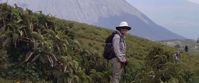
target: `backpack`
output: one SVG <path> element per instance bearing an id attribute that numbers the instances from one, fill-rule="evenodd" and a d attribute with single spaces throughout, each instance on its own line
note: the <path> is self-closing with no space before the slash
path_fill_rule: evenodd
<path id="1" fill-rule="evenodd" d="M 112 42 L 113 38 L 115 35 L 116 34 L 118 34 L 118 32 L 114 31 L 116 32 L 114 32 L 106 38 L 105 43 L 104 51 L 103 56 L 105 59 L 109 60 L 115 57 L 116 57 L 113 46 Z"/>

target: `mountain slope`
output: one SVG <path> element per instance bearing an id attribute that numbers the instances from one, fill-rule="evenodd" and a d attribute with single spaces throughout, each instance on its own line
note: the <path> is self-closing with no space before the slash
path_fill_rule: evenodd
<path id="1" fill-rule="evenodd" d="M 161 41 L 162 43 L 169 46 L 178 48 L 179 49 L 183 49 L 184 51 L 184 47 L 187 45 L 189 48 L 189 52 L 194 54 L 195 53 L 199 53 L 199 43 L 196 42 L 198 41 L 187 39 L 185 40 L 173 40 Z"/>
<path id="2" fill-rule="evenodd" d="M 127 0 L 133 5 L 148 16 L 149 17 L 155 22 L 165 27 L 170 30 L 175 32 L 176 33 L 188 38 L 194 39 L 198 38 L 199 32 L 198 34 L 199 28 L 199 23 L 198 25 L 199 19 L 199 17 L 197 16 L 199 13 L 199 4 L 198 4 L 191 2 L 191 0 L 154 0 Z"/>
<path id="3" fill-rule="evenodd" d="M 107 61 L 102 56 L 105 38 L 111 34 L 112 30 L 102 28 L 81 23 L 70 21 L 62 20 L 52 17 L 46 16 L 40 13 L 34 13 L 29 10 L 25 11 L 18 7 L 13 8 L 5 4 L 0 4 L 0 71 L 0 82 L 5 83 L 13 83 L 12 79 L 13 80 L 17 80 L 24 83 L 28 83 L 32 82 L 39 83 L 47 82 L 60 83 L 108 83 L 111 72 L 111 63 L 107 63 Z M 172 55 L 175 51 L 174 49 L 160 44 L 161 43 L 154 42 L 134 36 L 128 35 L 126 40 L 127 44 L 127 56 L 129 63 L 126 68 L 126 72 L 123 77 L 122 82 L 131 83 L 131 82 L 140 83 L 161 83 L 159 82 L 172 83 L 178 81 L 182 83 L 193 81 L 192 79 L 198 79 L 199 72 L 198 59 L 199 57 L 182 52 L 182 56 L 181 56 L 179 61 L 174 60 Z M 6 79 L 1 81 L 1 78 Z M 6 80 L 11 80 L 10 82 Z"/>
<path id="4" fill-rule="evenodd" d="M 147 17 L 129 4 L 124 0 L 60 0 L 58 1 L 50 0 L 10 0 L 8 2 L 9 4 L 13 4 L 15 3 L 22 7 L 31 9 L 35 11 L 41 11 L 45 13 L 45 14 L 49 14 L 61 18 L 73 20 L 90 24 L 106 27 L 112 29 L 120 23 L 120 22 L 125 20 L 128 21 L 130 26 L 134 27 L 133 31 L 129 33 L 133 34 L 146 38 L 154 40 L 161 40 L 176 39 L 180 39 L 184 38 L 180 36 L 165 29 L 165 28 L 158 25 L 153 22 Z M 1 2 L 5 2 L 8 0 L 1 0 Z"/>

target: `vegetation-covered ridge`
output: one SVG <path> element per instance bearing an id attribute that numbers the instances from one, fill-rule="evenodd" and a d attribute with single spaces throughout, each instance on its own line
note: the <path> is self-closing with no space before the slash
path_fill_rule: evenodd
<path id="1" fill-rule="evenodd" d="M 35 13 L 28 9 L 24 10 L 18 6 L 12 7 L 6 4 L 0 4 L 0 72 L 0 78 L 1 78 L 0 82 L 7 83 L 13 83 L 13 81 L 41 83 L 49 82 L 56 83 L 108 83 L 110 79 L 111 71 L 111 63 L 106 61 L 102 56 L 104 43 L 105 38 L 113 31 L 85 24 L 70 21 L 62 20 L 49 16 L 43 15 L 41 12 Z M 197 82 L 199 76 L 198 56 L 194 56 L 183 52 L 181 58 L 180 56 L 180 61 L 176 61 L 171 54 L 175 53 L 175 49 L 144 39 L 134 36 L 128 36 L 126 41 L 127 43 L 127 56 L 129 63 L 123 76 L 122 77 L 122 83 L 189 83 Z"/>

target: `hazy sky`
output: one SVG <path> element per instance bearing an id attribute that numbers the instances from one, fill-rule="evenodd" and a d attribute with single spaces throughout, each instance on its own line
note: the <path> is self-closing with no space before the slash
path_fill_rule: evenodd
<path id="1" fill-rule="evenodd" d="M 146 15 L 156 23 L 165 27 L 171 31 L 172 31 L 185 37 L 195 39 L 198 37 L 199 37 L 199 0 L 126 0 L 128 1 L 135 7 Z"/>
<path id="2" fill-rule="evenodd" d="M 187 0 L 198 4 L 199 4 L 199 0 Z"/>

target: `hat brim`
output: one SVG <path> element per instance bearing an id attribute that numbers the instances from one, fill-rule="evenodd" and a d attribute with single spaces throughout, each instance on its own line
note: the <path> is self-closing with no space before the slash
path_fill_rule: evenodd
<path id="1" fill-rule="evenodd" d="M 119 26 L 115 28 L 118 30 L 121 29 L 121 28 L 129 30 L 131 30 L 131 27 L 125 26 L 121 26 L 123 27 Z"/>

